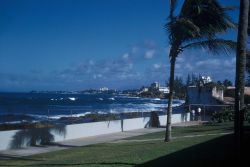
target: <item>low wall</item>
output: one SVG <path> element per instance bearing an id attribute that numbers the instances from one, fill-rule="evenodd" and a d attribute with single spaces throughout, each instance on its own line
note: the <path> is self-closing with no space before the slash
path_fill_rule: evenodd
<path id="1" fill-rule="evenodd" d="M 67 125 L 59 128 L 47 129 L 48 130 L 40 129 L 30 129 L 18 130 L 4 131 L 0 131 L 0 140 L 1 138 L 0 146 L 0 150 L 4 150 L 14 148 L 18 146 L 24 147 L 31 138 L 35 139 L 37 142 L 41 141 L 41 135 L 37 135 L 40 134 L 51 136 L 51 134 L 56 142 L 61 141 L 72 139 L 80 138 L 112 133 L 119 132 L 123 129 L 125 131 L 139 129 L 147 127 L 149 122 L 150 117 L 145 117 L 143 118 L 138 118 L 119 120 L 100 122 L 77 124 Z M 187 114 L 172 114 L 172 123 L 179 123 L 185 121 L 189 121 L 190 117 L 189 113 Z M 159 121 L 162 126 L 166 125 L 166 115 L 162 116 L 159 116 Z"/>

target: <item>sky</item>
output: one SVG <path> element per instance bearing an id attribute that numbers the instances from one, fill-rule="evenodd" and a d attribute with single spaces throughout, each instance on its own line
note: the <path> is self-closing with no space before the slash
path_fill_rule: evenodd
<path id="1" fill-rule="evenodd" d="M 96 89 L 104 86 L 113 89 L 132 89 L 146 86 L 155 81 L 159 81 L 163 86 L 169 77 L 169 47 L 168 35 L 164 27 L 166 23 L 169 10 L 168 0 L 0 0 L 0 91 L 62 90 L 73 90 Z M 176 71 L 176 75 L 186 80 L 187 75 L 192 73 L 211 76 L 214 81 L 228 79 L 234 81 L 235 71 L 235 53 L 228 55 L 221 55 L 217 56 L 210 54 L 205 50 L 199 49 L 185 51 L 177 58 Z M 229 39 L 236 40 L 237 31 L 230 31 L 222 37 Z M 221 4 L 230 5 L 238 5 L 239 1 L 229 0 L 220 0 Z M 229 13 L 236 22 L 238 15 L 238 11 L 234 11 Z"/>

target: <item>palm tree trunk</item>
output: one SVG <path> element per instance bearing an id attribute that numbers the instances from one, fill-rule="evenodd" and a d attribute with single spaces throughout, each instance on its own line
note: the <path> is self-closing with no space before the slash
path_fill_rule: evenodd
<path id="1" fill-rule="evenodd" d="M 236 59 L 236 70 L 235 87 L 236 85 L 235 94 L 235 112 L 234 131 L 236 147 L 236 150 L 238 158 L 240 157 L 241 147 L 242 138 L 243 132 L 243 125 L 244 115 L 243 111 L 244 107 L 244 97 L 245 77 L 246 56 L 246 40 L 248 24 L 248 22 L 249 0 L 241 0 L 240 3 L 239 28 L 238 26 L 237 50 Z"/>
<path id="2" fill-rule="evenodd" d="M 177 51 L 174 50 L 176 49 L 171 48 L 170 52 L 170 56 L 171 60 L 170 61 L 170 72 L 169 89 L 169 97 L 168 101 L 167 116 L 166 132 L 165 135 L 165 142 L 169 142 L 171 139 L 171 133 L 172 129 L 171 125 L 172 111 L 173 94 L 174 90 L 174 80 L 175 68 L 175 64 L 177 55 Z"/>

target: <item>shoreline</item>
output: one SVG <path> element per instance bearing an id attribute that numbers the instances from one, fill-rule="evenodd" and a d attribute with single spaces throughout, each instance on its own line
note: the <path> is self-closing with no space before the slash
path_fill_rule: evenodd
<path id="1" fill-rule="evenodd" d="M 50 119 L 41 121 L 33 122 L 28 122 L 28 121 L 17 123 L 11 124 L 13 123 L 6 123 L 0 124 L 0 131 L 11 130 L 25 129 L 36 128 L 51 128 L 59 124 L 68 125 L 72 124 L 87 123 L 95 122 L 108 121 L 126 119 L 148 117 L 150 116 L 151 112 L 157 112 L 159 116 L 160 115 L 164 115 L 166 113 L 162 111 L 153 111 L 149 112 L 138 112 L 118 113 L 110 113 L 106 114 L 92 113 L 77 117 L 76 116 L 72 117 L 62 117 L 58 119 Z"/>
<path id="2" fill-rule="evenodd" d="M 126 119 L 139 118 L 146 117 L 150 117 L 152 112 L 156 112 L 158 116 L 165 115 L 166 115 L 166 109 L 165 107 L 165 111 L 159 111 L 141 112 L 137 112 L 117 113 L 107 113 L 103 114 L 97 113 L 90 113 L 83 116 L 63 117 L 62 117 L 58 119 L 51 119 L 43 120 L 35 122 L 30 122 L 26 121 L 12 124 L 13 123 L 6 123 L 0 124 L 0 131 L 11 130 L 27 129 L 36 128 L 51 128 L 57 125 L 67 125 L 85 123 L 97 122 L 106 121 L 121 120 Z M 185 104 L 181 104 L 183 105 L 173 107 L 173 112 L 176 113 L 181 113 L 186 112 Z"/>
<path id="3" fill-rule="evenodd" d="M 109 113 L 87 112 L 83 115 L 78 116 L 74 115 L 70 115 L 59 117 L 61 118 L 56 119 L 52 117 L 48 117 L 45 115 L 43 119 L 39 120 L 34 119 L 32 116 L 28 115 L 18 115 L 19 119 L 17 121 L 17 115 L 13 114 L 6 115 L 6 122 L 0 123 L 0 131 L 13 130 L 25 129 L 38 128 L 51 128 L 57 125 L 67 125 L 85 123 L 97 122 L 106 121 L 121 120 L 126 119 L 137 118 L 146 117 L 150 117 L 150 116 L 152 112 L 156 112 L 158 116 L 167 114 L 166 113 L 167 107 L 166 107 L 162 110 L 138 111 L 134 112 Z M 177 106 L 173 106 L 173 113 L 180 113 L 187 112 L 187 108 L 185 107 L 185 103 L 181 103 L 183 104 Z M 12 122 L 11 122 L 7 120 L 12 120 Z"/>

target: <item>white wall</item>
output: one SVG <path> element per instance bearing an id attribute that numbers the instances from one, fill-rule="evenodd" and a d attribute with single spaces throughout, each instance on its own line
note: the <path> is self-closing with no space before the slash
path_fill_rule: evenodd
<path id="1" fill-rule="evenodd" d="M 64 135 L 60 135 L 53 130 L 51 130 L 51 132 L 54 136 L 56 142 L 66 140 L 79 138 L 83 137 L 87 137 L 99 135 L 113 133 L 122 131 L 121 130 L 121 120 L 115 120 L 113 121 L 96 122 L 90 123 L 77 124 L 69 125 L 65 126 L 65 130 L 66 132 L 65 137 Z M 125 119 L 123 121 L 123 130 L 126 131 L 138 129 L 145 128 L 147 124 L 149 121 L 149 117 L 143 117 L 145 118 L 141 118 Z M 5 150 L 9 148 L 9 144 L 12 139 L 12 138 L 19 130 L 14 130 L 10 131 L 0 131 L 0 140 L 1 138 L 0 146 L 0 150 Z M 172 123 L 178 123 L 183 122 L 183 114 L 173 114 L 172 117 Z M 166 125 L 166 115 L 164 116 L 159 116 L 159 121 L 162 126 Z M 188 113 L 187 116 L 187 121 L 191 120 L 190 119 L 190 117 Z"/>
<path id="2" fill-rule="evenodd" d="M 19 130 L 11 130 L 9 131 L 0 131 L 0 150 L 4 150 L 8 149 L 9 145 L 10 142 L 12 138 Z"/>

